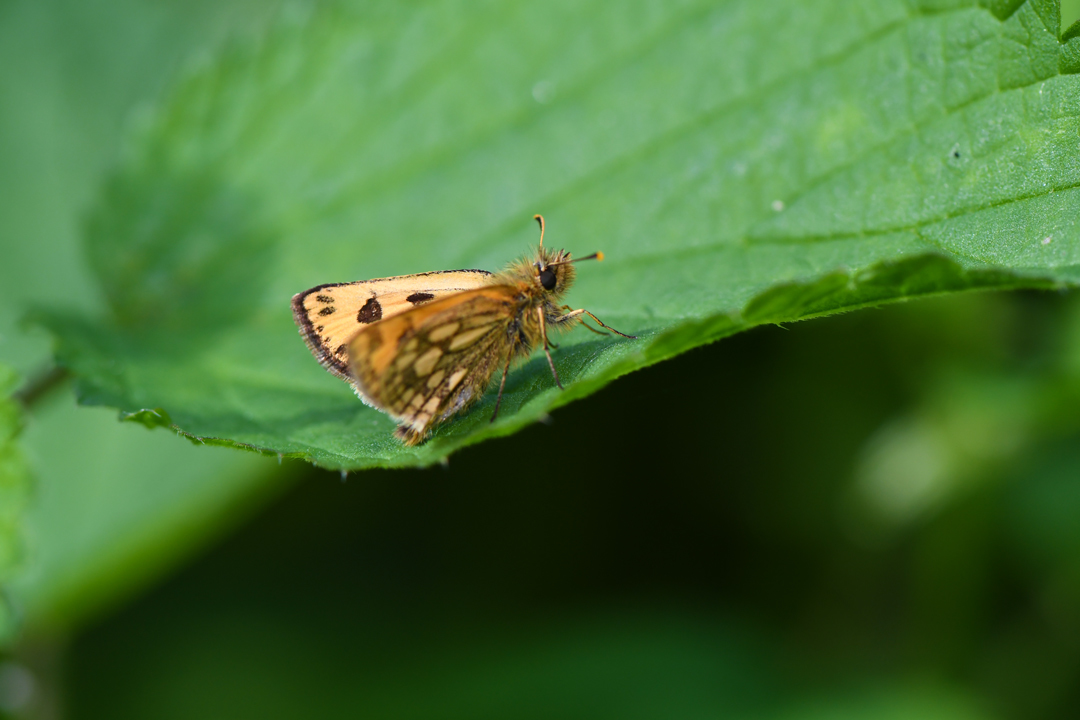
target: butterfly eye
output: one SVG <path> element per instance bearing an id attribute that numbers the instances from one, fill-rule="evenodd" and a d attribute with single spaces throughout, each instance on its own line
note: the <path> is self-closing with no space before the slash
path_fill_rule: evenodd
<path id="1" fill-rule="evenodd" d="M 539 276 L 540 282 L 544 289 L 549 291 L 554 289 L 556 285 L 556 276 L 555 271 L 550 268 L 546 268 L 541 271 Z"/>

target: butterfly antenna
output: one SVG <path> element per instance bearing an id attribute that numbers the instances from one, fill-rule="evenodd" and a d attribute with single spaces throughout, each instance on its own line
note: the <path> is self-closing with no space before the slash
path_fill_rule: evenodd
<path id="1" fill-rule="evenodd" d="M 540 227 L 540 240 L 539 247 L 542 249 L 545 225 L 542 215 L 537 214 L 533 217 L 538 223 Z"/>
<path id="2" fill-rule="evenodd" d="M 565 260 L 549 264 L 548 267 L 552 267 L 562 265 L 588 260 L 594 260 L 602 261 L 605 255 L 601 252 L 596 252 L 594 253 L 583 257 Z"/>

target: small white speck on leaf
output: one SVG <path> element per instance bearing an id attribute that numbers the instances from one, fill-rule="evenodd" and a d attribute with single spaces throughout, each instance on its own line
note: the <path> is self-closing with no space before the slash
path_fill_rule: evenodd
<path id="1" fill-rule="evenodd" d="M 537 103 L 548 105 L 555 97 L 556 89 L 554 82 L 547 80 L 540 80 L 534 84 L 532 91 L 532 95 Z"/>
<path id="2" fill-rule="evenodd" d="M 785 206 L 782 200 L 776 199 L 771 204 L 771 208 L 776 212 L 780 212 L 784 210 Z"/>
<path id="3" fill-rule="evenodd" d="M 1046 236 L 1040 243 L 1044 246 L 1049 245 L 1052 241 L 1052 236 Z"/>

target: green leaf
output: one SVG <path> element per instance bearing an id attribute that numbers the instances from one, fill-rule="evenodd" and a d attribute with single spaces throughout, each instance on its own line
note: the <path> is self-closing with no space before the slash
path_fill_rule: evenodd
<path id="1" fill-rule="evenodd" d="M 115 412 L 102 408 L 77 408 L 68 394 L 58 394 L 35 408 L 34 419 L 22 441 L 40 479 L 38 492 L 25 513 L 29 559 L 10 583 L 12 597 L 25 615 L 28 628 L 53 632 L 78 626 L 141 590 L 242 519 L 283 487 L 281 476 L 273 477 L 264 460 L 218 448 L 197 448 L 162 433 L 152 433 L 134 424 L 116 423 Z M 57 438 L 66 438 L 63 449 L 57 448 Z"/>
<path id="2" fill-rule="evenodd" d="M 29 465 L 16 439 L 22 427 L 22 408 L 10 395 L 16 384 L 16 374 L 9 368 L 0 364 L 0 644 L 10 638 L 16 629 L 16 617 L 12 606 L 9 601 L 7 585 L 23 560 L 23 524 L 31 486 Z"/>
<path id="3" fill-rule="evenodd" d="M 17 0 L 0 4 L 0 199 L 0 362 L 28 376 L 51 362 L 47 335 L 18 323 L 28 308 L 68 305 L 85 309 L 101 307 L 100 297 L 80 246 L 80 218 L 96 190 L 104 168 L 113 166 L 124 119 L 135 104 L 155 95 L 171 76 L 180 57 L 235 28 L 265 21 L 269 4 L 250 0 L 204 3 L 110 0 L 90 6 L 73 0 Z M 52 638 L 97 614 L 164 573 L 231 524 L 241 520 L 257 501 L 281 486 L 277 465 L 232 452 L 199 447 L 116 420 L 115 410 L 76 408 L 68 384 L 32 403 L 19 443 L 36 480 L 23 509 L 13 498 L 0 494 L 0 516 L 21 511 L 19 566 L 0 570 L 0 581 L 27 634 L 42 629 Z M 4 556 L 11 547 L 6 524 L 0 542 Z"/>
<path id="4" fill-rule="evenodd" d="M 191 437 L 303 458 L 334 468 L 428 464 L 469 443 L 512 432 L 628 372 L 758 324 L 785 322 L 891 301 L 972 289 L 1070 286 L 1080 280 L 1080 79 L 1080 37 L 1061 44 L 1057 2 L 930 0 L 891 1 L 609 3 L 577 1 L 505 5 L 393 4 L 291 12 L 260 42 L 234 44 L 188 73 L 133 139 L 125 161 L 104 188 L 87 224 L 86 245 L 109 309 L 101 316 L 51 315 L 47 321 L 61 340 L 59 360 L 78 374 L 81 402 L 154 413 Z M 570 301 L 640 340 L 571 333 L 555 356 L 567 391 L 556 390 L 543 358 L 535 356 L 511 375 L 498 423 L 488 424 L 495 394 L 416 449 L 398 446 L 389 418 L 360 404 L 346 386 L 319 369 L 298 338 L 287 307 L 292 294 L 316 284 L 458 267 L 498 268 L 536 240 L 530 216 L 539 211 L 548 218 L 548 243 L 582 253 L 603 249 L 610 261 L 583 267 Z"/>
<path id="5" fill-rule="evenodd" d="M 1080 0 L 1062 0 L 1061 9 L 1062 28 L 1068 28 L 1063 30 L 1061 37 L 1063 41 L 1069 40 L 1076 36 L 1080 29 Z"/>
<path id="6" fill-rule="evenodd" d="M 990 720 L 976 696 L 960 685 L 868 677 L 848 670 L 841 687 L 833 688 L 819 656 L 812 691 L 792 668 L 810 663 L 796 661 L 747 618 L 720 618 L 666 608 L 562 613 L 557 620 L 506 621 L 457 618 L 457 634 L 432 633 L 416 615 L 403 621 L 384 610 L 373 624 L 384 632 L 393 631 L 393 643 L 363 624 L 320 621 L 325 605 L 297 615 L 276 615 L 269 608 L 255 614 L 212 605 L 190 610 L 193 620 L 144 627 L 125 647 L 159 649 L 155 652 L 121 654 L 102 642 L 74 657 L 72 674 L 92 689 L 77 693 L 79 711 L 87 717 L 134 718 L 232 718 L 258 708 L 260 718 L 355 716 L 391 719 L 492 718 L 620 718 L 754 718 L 762 720 Z"/>

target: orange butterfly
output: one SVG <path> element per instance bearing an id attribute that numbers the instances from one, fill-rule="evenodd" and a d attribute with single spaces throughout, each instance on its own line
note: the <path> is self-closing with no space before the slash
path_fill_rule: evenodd
<path id="1" fill-rule="evenodd" d="M 548 329 L 564 330 L 578 324 L 586 314 L 602 327 L 628 338 L 635 338 L 608 327 L 586 309 L 571 310 L 558 302 L 574 280 L 573 260 L 565 250 L 551 251 L 543 248 L 544 220 L 536 214 L 541 236 L 535 259 L 524 258 L 496 274 L 480 270 L 439 271 L 356 282 L 320 285 L 292 297 L 293 315 L 310 350 L 327 370 L 350 383 L 364 402 L 391 415 L 400 424 L 395 434 L 409 446 L 425 441 L 432 428 L 481 399 L 499 365 L 504 371 L 492 419 L 496 418 L 510 364 L 514 358 L 527 357 L 535 346 L 542 344 L 557 386 L 562 387 L 549 351 Z M 578 260 L 604 259 L 599 252 Z"/>

